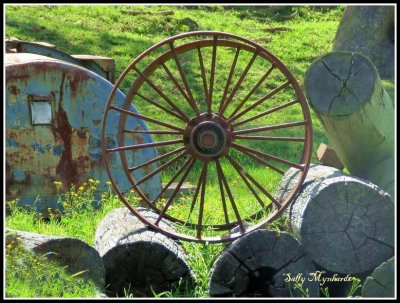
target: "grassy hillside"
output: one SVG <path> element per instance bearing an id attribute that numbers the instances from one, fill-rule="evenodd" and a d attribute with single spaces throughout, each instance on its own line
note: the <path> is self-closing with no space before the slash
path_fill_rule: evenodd
<path id="1" fill-rule="evenodd" d="M 283 62 L 301 83 L 306 69 L 313 60 L 331 49 L 331 44 L 344 9 L 342 6 L 334 7 L 314 8 L 306 6 L 296 7 L 288 7 L 281 9 L 265 6 L 248 7 L 244 6 L 123 6 L 102 5 L 90 6 L 85 5 L 45 6 L 8 5 L 6 9 L 6 36 L 32 41 L 45 41 L 56 45 L 58 49 L 71 54 L 92 54 L 111 57 L 116 60 L 116 72 L 117 76 L 141 53 L 152 45 L 170 36 L 193 30 L 212 30 L 228 32 L 251 39 L 262 39 L 259 43 L 265 46 Z M 289 26 L 293 31 L 266 32 L 266 29 L 276 26 Z M 315 118 L 314 122 L 317 145 L 323 136 L 321 128 Z M 291 20 L 282 20 L 295 11 L 299 13 Z M 133 15 L 124 13 L 130 9 L 138 13 Z M 266 38 L 268 42 L 261 42 Z"/>

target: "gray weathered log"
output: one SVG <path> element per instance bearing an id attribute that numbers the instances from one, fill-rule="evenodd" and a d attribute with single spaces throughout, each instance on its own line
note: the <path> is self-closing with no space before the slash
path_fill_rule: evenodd
<path id="1" fill-rule="evenodd" d="M 394 5 L 368 6 L 348 6 L 345 11 L 339 26 L 334 40 L 333 51 L 350 51 L 359 52 L 368 57 L 377 68 L 382 79 L 389 79 L 393 81 L 394 77 Z"/>
<path id="2" fill-rule="evenodd" d="M 376 184 L 389 193 L 394 201 L 394 103 L 383 87 L 377 71 L 371 62 L 364 55 L 348 52 L 335 52 L 324 55 L 313 62 L 305 74 L 304 85 L 306 95 L 309 102 L 325 129 L 331 145 L 336 151 L 339 157 L 352 175 L 368 180 Z"/>
<path id="3" fill-rule="evenodd" d="M 362 288 L 362 297 L 375 297 L 379 298 L 384 297 L 394 297 L 394 288 L 395 284 L 394 277 L 395 279 L 394 266 L 394 256 L 388 260 L 375 269 L 371 276 L 367 278 Z"/>
<path id="4" fill-rule="evenodd" d="M 153 296 L 152 291 L 157 292 L 168 291 L 179 284 L 180 278 L 184 282 L 180 285 L 184 287 L 195 280 L 194 274 L 188 267 L 186 254 L 176 242 L 165 236 L 148 228 L 126 208 L 119 208 L 112 211 L 99 223 L 95 235 L 95 245 L 103 259 L 106 271 L 106 284 L 110 284 L 106 290 L 112 295 L 125 296 L 125 290 L 135 296 Z M 142 215 L 155 221 L 158 215 L 139 207 Z M 163 220 L 159 223 L 163 228 L 174 229 L 169 223 Z"/>
<path id="5" fill-rule="evenodd" d="M 394 205 L 389 195 L 370 182 L 346 174 L 334 168 L 320 165 L 312 165 L 310 168 L 301 190 L 294 200 L 284 212 L 290 222 L 290 231 L 303 246 L 305 250 L 315 262 L 327 270 L 338 273 L 362 273 L 372 270 L 383 261 L 394 255 Z M 276 193 L 276 199 L 283 199 L 296 184 L 299 177 L 299 170 L 291 168 L 283 177 Z"/>
<path id="6" fill-rule="evenodd" d="M 319 297 L 319 291 L 318 283 L 315 281 L 309 281 L 310 273 L 314 272 L 315 268 L 311 260 L 306 254 L 302 248 L 295 239 L 285 232 L 280 233 L 273 231 L 262 229 L 250 233 L 234 241 L 231 245 L 227 247 L 214 263 L 210 274 L 209 291 L 210 296 L 215 297 L 230 297 L 234 296 L 247 297 L 279 297 L 302 296 L 301 292 L 294 288 L 296 278 L 301 283 L 300 277 L 305 279 L 303 287 L 308 290 L 311 297 Z M 290 277 L 293 281 L 284 281 Z"/>
<path id="7" fill-rule="evenodd" d="M 27 249 L 38 255 L 43 255 L 49 253 L 46 257 L 48 259 L 56 262 L 62 266 L 67 266 L 66 269 L 68 273 L 73 274 L 84 271 L 83 273 L 78 275 L 78 277 L 92 280 L 101 290 L 105 285 L 105 271 L 102 259 L 96 249 L 79 239 L 45 235 L 9 229 L 6 229 L 6 243 L 20 243 Z"/>

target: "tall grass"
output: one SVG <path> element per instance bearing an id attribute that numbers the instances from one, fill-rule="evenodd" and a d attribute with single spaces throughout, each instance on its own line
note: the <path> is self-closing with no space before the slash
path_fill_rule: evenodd
<path id="1" fill-rule="evenodd" d="M 89 298 L 98 296 L 99 291 L 92 281 L 79 278 L 79 272 L 72 275 L 67 273 L 63 267 L 53 261 L 47 259 L 46 255 L 38 256 L 26 250 L 20 244 L 14 248 L 12 244 L 6 245 L 6 257 L 5 294 L 7 298 Z"/>

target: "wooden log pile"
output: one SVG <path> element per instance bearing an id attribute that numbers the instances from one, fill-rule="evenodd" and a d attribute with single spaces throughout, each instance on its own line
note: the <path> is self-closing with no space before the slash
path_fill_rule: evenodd
<path id="1" fill-rule="evenodd" d="M 310 168 L 301 190 L 295 199 L 284 213 L 289 219 L 291 232 L 302 245 L 313 261 L 327 270 L 333 272 L 347 274 L 365 273 L 372 270 L 382 262 L 394 255 L 394 205 L 389 195 L 370 182 L 346 174 L 335 168 L 319 165 L 315 165 Z M 300 175 L 299 170 L 293 168 L 288 171 L 282 179 L 275 198 L 282 199 L 287 195 L 296 183 Z"/>
<path id="2" fill-rule="evenodd" d="M 214 263 L 211 273 L 209 290 L 210 296 L 220 297 L 235 296 L 290 297 L 305 296 L 305 289 L 310 297 L 318 297 L 322 286 L 329 286 L 331 296 L 347 296 L 353 282 L 352 277 L 364 280 L 378 266 L 394 254 L 394 205 L 389 195 L 371 182 L 346 174 L 336 168 L 313 164 L 310 168 L 301 190 L 284 213 L 290 223 L 288 233 L 263 230 L 253 232 L 233 242 Z M 292 168 L 283 177 L 275 195 L 276 200 L 284 200 L 296 184 L 301 174 L 299 170 Z M 295 287 L 299 282 L 303 290 Z"/>
<path id="3" fill-rule="evenodd" d="M 244 236 L 235 241 L 229 246 L 225 250 L 216 260 L 212 268 L 209 285 L 209 294 L 213 297 L 293 297 L 302 296 L 301 291 L 295 287 L 296 282 L 301 283 L 303 287 L 307 288 L 311 296 L 315 297 L 319 295 L 319 289 L 317 281 L 308 281 L 308 276 L 315 271 L 315 267 L 300 245 L 293 237 L 286 233 L 281 233 L 264 229 L 261 229 Z"/>
<path id="4" fill-rule="evenodd" d="M 188 265 L 186 254 L 176 242 L 169 238 L 148 228 L 125 207 L 116 209 L 107 214 L 98 226 L 95 235 L 95 246 L 103 260 L 106 271 L 106 277 L 107 291 L 113 296 L 125 296 L 126 292 L 131 293 L 136 297 L 153 296 L 153 292 L 157 293 L 170 290 L 177 286 L 186 287 L 196 280 Z M 156 219 L 159 215 L 139 207 L 142 215 L 148 218 Z M 168 222 L 161 221 L 159 225 L 169 229 L 174 229 Z"/>

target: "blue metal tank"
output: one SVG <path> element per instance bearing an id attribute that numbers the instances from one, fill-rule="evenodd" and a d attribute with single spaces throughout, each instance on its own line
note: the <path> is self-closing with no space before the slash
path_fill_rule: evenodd
<path id="1" fill-rule="evenodd" d="M 26 53 L 7 53 L 5 57 L 6 74 L 6 200 L 18 198 L 20 205 L 35 205 L 36 210 L 42 211 L 50 207 L 55 207 L 58 198 L 57 189 L 53 182 L 58 181 L 62 182 L 64 191 L 74 185 L 78 187 L 90 178 L 100 181 L 98 192 L 106 191 L 108 178 L 102 159 L 101 148 L 101 122 L 104 108 L 113 85 L 103 77 L 83 67 L 64 61 L 36 54 Z M 108 148 L 117 147 L 117 127 L 120 113 L 115 113 L 106 124 L 110 126 L 106 131 Z M 156 156 L 156 149 L 146 148 L 131 153 L 128 160 L 131 165 L 149 160 Z M 160 176 L 156 175 L 141 187 L 150 197 L 154 197 L 160 192 L 161 184 Z M 132 134 L 126 138 L 126 144 L 146 143 L 153 142 L 149 134 Z M 127 128 L 148 130 L 143 120 L 131 117 L 127 122 Z M 130 188 L 125 175 L 116 165 L 112 169 L 113 175 L 119 175 L 122 177 L 117 180 L 120 188 Z M 126 96 L 118 90 L 114 101 L 117 106 L 122 106 Z M 137 170 L 133 176 L 136 180 L 144 176 L 144 170 Z M 137 113 L 136 108 L 132 105 L 129 110 Z M 119 153 L 114 153 L 111 157 L 119 157 Z M 150 165 L 149 169 L 156 169 Z"/>

